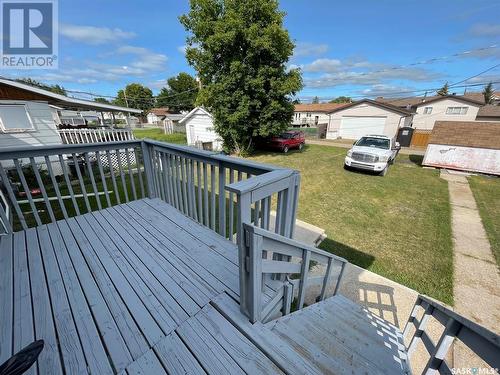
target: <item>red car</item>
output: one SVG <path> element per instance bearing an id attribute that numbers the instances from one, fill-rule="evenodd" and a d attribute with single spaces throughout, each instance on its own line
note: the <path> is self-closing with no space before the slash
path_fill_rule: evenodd
<path id="1" fill-rule="evenodd" d="M 278 136 L 274 137 L 267 140 L 266 144 L 269 148 L 273 149 L 277 149 L 285 153 L 286 153 L 291 149 L 296 148 L 302 150 L 305 144 L 305 134 L 301 131 L 287 131 Z"/>

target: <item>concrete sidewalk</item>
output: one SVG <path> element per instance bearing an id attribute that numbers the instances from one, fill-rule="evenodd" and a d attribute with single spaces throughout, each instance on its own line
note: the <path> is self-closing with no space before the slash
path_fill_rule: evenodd
<path id="1" fill-rule="evenodd" d="M 311 144 L 336 147 L 344 148 L 348 149 L 352 147 L 352 141 L 347 142 L 344 140 L 335 140 L 313 139 L 306 139 L 306 144 Z M 411 155 L 418 155 L 423 156 L 425 153 L 425 149 L 419 148 L 407 148 L 405 147 L 400 150 L 400 154 Z"/>
<path id="2" fill-rule="evenodd" d="M 466 177 L 462 174 L 451 173 L 443 169 L 440 177 L 448 181 L 452 214 L 452 228 L 454 255 L 454 292 L 455 310 L 459 313 L 495 332 L 500 333 L 500 275 L 471 190 Z"/>

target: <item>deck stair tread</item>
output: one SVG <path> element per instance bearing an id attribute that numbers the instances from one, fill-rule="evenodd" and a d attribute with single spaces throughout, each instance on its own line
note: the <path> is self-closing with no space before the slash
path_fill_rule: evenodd
<path id="1" fill-rule="evenodd" d="M 211 303 L 258 347 L 287 373 L 341 374 L 345 373 L 374 374 L 407 374 L 404 351 L 400 351 L 401 333 L 387 322 L 379 322 L 395 331 L 386 334 L 372 324 L 371 318 L 362 317 L 362 309 L 352 302 L 341 296 L 335 296 L 291 314 L 265 324 L 258 323 L 252 324 L 239 314 L 239 306 L 227 296 L 220 295 Z M 358 312 L 351 325 L 349 322 L 350 316 Z M 339 316 L 346 317 L 340 320 Z M 359 331 L 360 327 L 365 331 Z"/>

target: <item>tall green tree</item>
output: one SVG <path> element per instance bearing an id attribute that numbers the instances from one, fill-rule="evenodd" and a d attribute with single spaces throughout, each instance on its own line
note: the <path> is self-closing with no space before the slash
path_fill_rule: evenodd
<path id="1" fill-rule="evenodd" d="M 195 107 L 195 103 L 198 93 L 198 83 L 194 77 L 185 72 L 181 72 L 177 76 L 169 78 L 167 81 L 167 87 L 162 88 L 158 96 L 156 105 L 160 107 L 167 107 L 177 112 L 185 110 L 188 111 Z"/>
<path id="2" fill-rule="evenodd" d="M 312 104 L 319 104 L 320 102 L 319 98 L 320 97 L 316 96 L 312 99 Z"/>
<path id="3" fill-rule="evenodd" d="M 214 126 L 217 133 L 222 137 L 225 150 L 245 154 L 252 150 L 254 137 L 277 134 L 285 130 L 290 124 L 294 109 L 291 97 L 301 89 L 302 85 L 300 71 L 295 69 L 287 70 L 286 64 L 293 52 L 294 46 L 287 31 L 283 26 L 284 13 L 278 10 L 278 0 L 190 0 L 190 11 L 179 19 L 190 34 L 187 39 L 186 55 L 189 63 L 197 70 L 202 86 L 196 102 L 210 110 L 214 117 Z"/>
<path id="4" fill-rule="evenodd" d="M 20 78 L 15 80 L 15 81 L 39 88 L 58 94 L 63 95 L 67 95 L 66 91 L 63 87 L 58 84 L 52 85 L 45 84 L 30 78 Z"/>
<path id="5" fill-rule="evenodd" d="M 338 97 L 333 99 L 328 102 L 330 103 L 352 103 L 352 98 L 347 96 L 340 96 Z"/>
<path id="6" fill-rule="evenodd" d="M 112 104 L 111 103 L 108 99 L 101 97 L 96 97 L 95 99 L 94 97 L 94 101 L 98 103 L 108 104 Z"/>
<path id="7" fill-rule="evenodd" d="M 117 96 L 113 101 L 113 104 L 124 107 L 134 108 L 143 110 L 145 112 L 154 106 L 154 100 L 152 90 L 138 83 L 131 83 L 133 84 L 128 84 L 125 88 L 118 91 Z"/>
<path id="8" fill-rule="evenodd" d="M 484 88 L 482 93 L 483 93 L 485 104 L 492 104 L 494 92 L 492 82 L 489 82 Z"/>
<path id="9" fill-rule="evenodd" d="M 442 88 L 437 91 L 437 95 L 444 96 L 448 95 L 449 90 L 449 86 L 447 81 Z"/>

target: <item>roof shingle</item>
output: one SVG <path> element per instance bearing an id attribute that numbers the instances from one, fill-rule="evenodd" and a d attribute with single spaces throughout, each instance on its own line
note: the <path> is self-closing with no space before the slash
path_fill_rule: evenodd
<path id="1" fill-rule="evenodd" d="M 500 122 L 459 121 L 436 121 L 430 137 L 429 144 L 437 144 L 455 146 L 495 149 L 500 150 Z"/>

